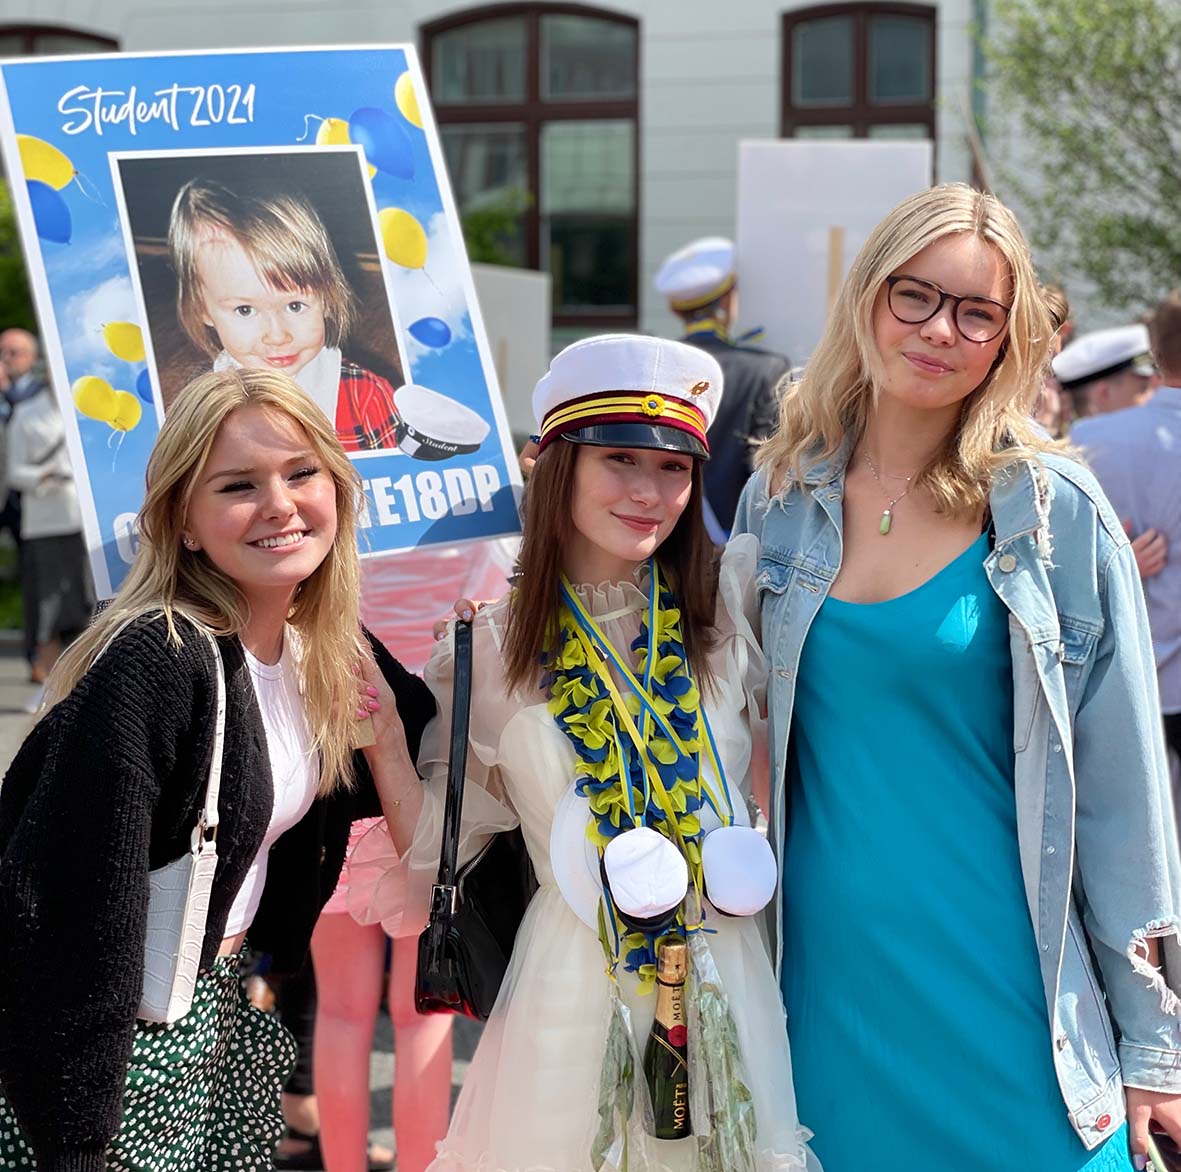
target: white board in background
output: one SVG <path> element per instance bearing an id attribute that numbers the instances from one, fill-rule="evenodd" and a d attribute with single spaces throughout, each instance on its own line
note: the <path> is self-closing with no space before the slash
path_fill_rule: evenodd
<path id="1" fill-rule="evenodd" d="M 902 199 L 929 186 L 932 173 L 932 144 L 928 141 L 905 142 L 780 140 L 741 142 L 739 150 L 736 240 L 741 325 L 761 325 L 765 331 L 764 347 L 787 354 L 793 365 L 803 365 L 819 340 L 829 307 L 852 262 L 874 226 Z"/>
<path id="2" fill-rule="evenodd" d="M 551 354 L 550 326 L 552 307 L 551 279 L 549 274 L 503 266 L 475 263 L 471 267 L 477 297 L 511 432 L 516 437 L 527 436 L 537 431 L 531 405 L 531 397 L 535 384 L 547 371 Z"/>

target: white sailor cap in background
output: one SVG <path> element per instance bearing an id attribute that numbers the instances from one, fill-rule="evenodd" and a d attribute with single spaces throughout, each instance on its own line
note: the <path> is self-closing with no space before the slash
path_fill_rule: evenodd
<path id="1" fill-rule="evenodd" d="M 679 311 L 688 311 L 708 305 L 728 292 L 735 282 L 735 247 L 732 241 L 723 237 L 706 237 L 691 242 L 665 259 L 657 273 L 654 282 L 656 290 L 669 299 L 672 309 Z"/>
<path id="2" fill-rule="evenodd" d="M 706 433 L 717 412 L 723 388 L 723 373 L 715 358 L 702 349 L 680 342 L 640 334 L 596 335 L 571 344 L 552 359 L 549 370 L 533 391 L 533 409 L 539 425 L 539 452 L 557 438 L 600 446 L 649 448 L 682 452 L 701 459 L 709 456 Z"/>
<path id="3" fill-rule="evenodd" d="M 490 429 L 489 423 L 475 411 L 449 397 L 429 388 L 412 383 L 395 390 L 395 403 L 399 416 L 395 437 L 398 447 L 407 454 L 421 460 L 436 461 L 476 451 L 487 436 Z"/>
<path id="4" fill-rule="evenodd" d="M 1096 380 L 1117 374 L 1127 369 L 1144 376 L 1153 375 L 1154 369 L 1147 326 L 1137 324 L 1094 331 L 1080 336 L 1065 347 L 1052 361 L 1052 370 L 1064 390 L 1071 390 Z"/>

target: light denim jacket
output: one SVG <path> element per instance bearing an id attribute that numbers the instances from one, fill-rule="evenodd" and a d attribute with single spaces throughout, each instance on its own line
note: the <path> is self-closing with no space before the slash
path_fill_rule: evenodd
<path id="1" fill-rule="evenodd" d="M 998 478 L 989 492 L 996 544 L 983 563 L 994 591 L 1008 609 L 1014 685 L 1015 789 L 1020 858 L 1041 967 L 1058 1082 L 1072 1123 L 1088 1150 L 1098 1145 L 1124 1118 L 1123 1084 L 1181 1093 L 1181 947 L 1181 870 L 1146 612 L 1135 561 L 1123 529 L 1091 474 L 1070 459 L 1048 454 L 1042 465 L 1020 462 Z M 763 643 L 770 665 L 771 841 L 781 857 L 785 838 L 785 769 L 798 665 L 806 635 L 841 566 L 846 449 L 810 468 L 803 491 L 795 484 L 769 499 L 765 471 L 756 472 L 743 491 L 733 531 L 758 536 L 762 552 L 756 582 Z M 1164 975 L 1145 962 L 1145 937 L 1160 937 Z M 782 964 L 782 885 L 774 925 L 776 969 Z M 849 995 L 872 974 L 850 975 Z"/>

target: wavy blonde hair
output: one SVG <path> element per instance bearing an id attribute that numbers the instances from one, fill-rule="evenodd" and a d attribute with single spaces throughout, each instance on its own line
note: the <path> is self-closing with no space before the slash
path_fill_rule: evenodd
<path id="1" fill-rule="evenodd" d="M 787 389 L 782 400 L 778 431 L 757 452 L 757 465 L 768 468 L 773 491 L 781 490 L 793 478 L 802 486 L 808 468 L 861 436 L 878 397 L 882 368 L 873 330 L 874 305 L 886 278 L 927 247 L 950 235 L 970 233 L 997 249 L 1006 263 L 1012 297 L 1007 336 L 987 377 L 963 402 L 959 424 L 915 481 L 931 494 L 940 513 L 956 513 L 981 507 L 995 473 L 1014 462 L 1061 446 L 1041 434 L 1029 414 L 1045 373 L 1053 327 L 1026 242 L 1014 215 L 994 197 L 958 183 L 934 186 L 904 200 L 877 225 L 855 259 L 827 321 L 824 333 L 800 380 Z"/>
<path id="2" fill-rule="evenodd" d="M 50 706 L 68 695 L 118 628 L 129 619 L 148 614 L 163 615 L 171 640 L 182 643 L 175 618 L 181 612 L 217 635 L 241 635 L 249 622 L 249 606 L 238 585 L 201 552 L 185 549 L 183 541 L 190 503 L 222 424 L 235 412 L 252 406 L 283 415 L 303 429 L 318 460 L 336 484 L 337 537 L 322 563 L 297 589 L 288 621 L 300 634 L 300 676 L 308 720 L 322 763 L 320 793 L 351 783 L 353 734 L 352 671 L 360 653 L 360 567 L 355 534 L 361 482 L 326 417 L 291 377 L 276 371 L 238 369 L 207 373 L 190 382 L 171 405 L 148 461 L 145 497 L 139 517 L 140 544 L 130 571 L 111 604 L 63 655 L 48 679 L 46 697 Z"/>

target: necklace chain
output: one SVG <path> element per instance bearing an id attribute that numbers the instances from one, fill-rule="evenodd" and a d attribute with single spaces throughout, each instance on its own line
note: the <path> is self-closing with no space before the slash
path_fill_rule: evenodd
<path id="1" fill-rule="evenodd" d="M 911 491 L 913 478 L 913 474 L 909 476 L 890 476 L 889 479 L 904 480 L 907 484 L 903 491 L 889 499 L 887 505 L 883 510 L 879 524 L 879 533 L 884 536 L 890 532 L 892 525 L 894 506 Z M 890 497 L 890 492 L 883 483 L 883 479 L 868 452 L 864 452 L 865 459 L 875 481 L 885 496 Z"/>

